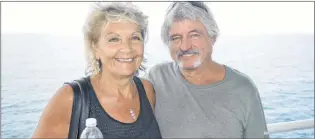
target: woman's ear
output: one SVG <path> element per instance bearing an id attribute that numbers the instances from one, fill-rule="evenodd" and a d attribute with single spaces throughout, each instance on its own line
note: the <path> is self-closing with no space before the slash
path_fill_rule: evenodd
<path id="1" fill-rule="evenodd" d="M 100 57 L 99 52 L 97 45 L 98 44 L 92 43 L 92 50 L 94 54 L 96 59 L 100 59 L 99 55 Z"/>

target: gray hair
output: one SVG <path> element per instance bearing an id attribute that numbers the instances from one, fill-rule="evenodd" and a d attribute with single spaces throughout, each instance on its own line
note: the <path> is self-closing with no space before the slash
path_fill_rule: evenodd
<path id="1" fill-rule="evenodd" d="M 94 4 L 94 5 L 90 14 L 89 14 L 85 24 L 83 28 L 84 37 L 85 41 L 85 48 L 87 64 L 86 71 L 86 75 L 90 74 L 94 76 L 100 72 L 102 63 L 98 60 L 93 52 L 93 48 L 98 41 L 101 34 L 102 27 L 106 25 L 111 22 L 129 21 L 138 25 L 141 31 L 141 34 L 145 41 L 147 40 L 148 24 L 148 17 L 141 12 L 137 7 L 129 2 L 125 3 L 121 2 L 114 2 L 109 4 L 109 2 L 103 3 L 105 2 L 98 2 Z M 145 70 L 144 66 L 141 63 L 140 70 Z M 138 74 L 139 70 L 135 73 Z M 145 58 L 144 61 L 145 63 Z"/>
<path id="2" fill-rule="evenodd" d="M 209 8 L 202 2 L 198 2 L 193 1 L 189 2 L 173 2 L 170 6 L 166 14 L 163 25 L 162 26 L 161 33 L 161 37 L 164 44 L 169 45 L 170 38 L 169 37 L 169 31 L 171 27 L 173 22 L 176 22 L 181 21 L 186 19 L 198 21 L 202 22 L 203 24 L 206 28 L 209 36 L 216 38 L 219 34 L 219 29 L 217 24 Z"/>

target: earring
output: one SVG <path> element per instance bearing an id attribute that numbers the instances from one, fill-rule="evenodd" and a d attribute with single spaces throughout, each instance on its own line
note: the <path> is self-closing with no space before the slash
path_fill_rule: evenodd
<path id="1" fill-rule="evenodd" d="M 100 59 L 96 59 L 97 69 L 98 67 L 98 72 L 100 72 L 102 67 L 102 64 Z"/>
<path id="2" fill-rule="evenodd" d="M 100 60 L 99 59 L 95 59 L 95 62 L 98 68 L 99 68 L 100 64 Z"/>

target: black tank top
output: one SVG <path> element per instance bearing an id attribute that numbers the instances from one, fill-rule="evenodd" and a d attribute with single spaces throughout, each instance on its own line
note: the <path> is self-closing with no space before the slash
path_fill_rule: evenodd
<path id="1" fill-rule="evenodd" d="M 135 122 L 131 123 L 123 123 L 109 116 L 103 108 L 98 100 L 94 90 L 91 83 L 89 76 L 88 79 L 88 87 L 92 88 L 90 93 L 89 118 L 97 118 L 97 126 L 102 132 L 104 138 L 161 138 L 161 136 L 159 128 L 148 99 L 142 83 L 138 77 L 134 77 L 133 79 L 137 87 L 139 95 L 140 105 L 140 112 L 138 118 Z"/>

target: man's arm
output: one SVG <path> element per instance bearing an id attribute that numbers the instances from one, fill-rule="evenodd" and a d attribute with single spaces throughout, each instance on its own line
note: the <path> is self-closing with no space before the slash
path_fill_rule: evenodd
<path id="1" fill-rule="evenodd" d="M 264 114 L 264 112 L 260 97 L 257 89 L 256 88 L 252 98 L 250 98 L 249 109 L 248 114 L 247 112 L 246 126 L 244 132 L 244 138 L 269 138 L 269 135 L 265 134 L 268 130 L 267 129 L 266 120 Z"/>

